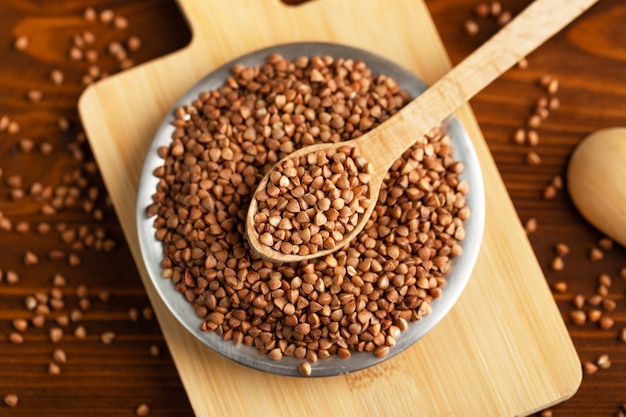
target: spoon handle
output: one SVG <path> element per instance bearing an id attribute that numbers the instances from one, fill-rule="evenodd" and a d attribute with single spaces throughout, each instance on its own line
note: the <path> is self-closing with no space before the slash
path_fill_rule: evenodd
<path id="1" fill-rule="evenodd" d="M 389 160 L 388 166 L 420 136 L 438 124 L 489 84 L 598 1 L 599 0 L 536 0 L 505 26 L 495 35 L 428 89 L 405 107 L 393 118 L 379 128 L 373 130 L 367 144 L 363 146 L 369 148 L 368 154 L 380 156 Z"/>

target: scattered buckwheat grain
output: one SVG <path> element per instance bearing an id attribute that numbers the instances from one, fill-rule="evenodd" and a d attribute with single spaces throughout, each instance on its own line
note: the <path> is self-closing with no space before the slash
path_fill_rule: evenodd
<path id="1" fill-rule="evenodd" d="M 44 326 L 45 322 L 45 316 L 42 314 L 36 314 L 31 320 L 31 324 L 36 328 L 41 328 Z"/>
<path id="2" fill-rule="evenodd" d="M 593 247 L 589 252 L 589 258 L 592 262 L 596 262 L 604 258 L 604 254 L 599 248 Z"/>
<path id="3" fill-rule="evenodd" d="M 594 308 L 591 308 L 587 313 L 588 322 L 595 323 L 599 322 L 602 317 L 602 311 L 598 309 Z"/>
<path id="4" fill-rule="evenodd" d="M 50 80 L 53 84 L 58 86 L 63 84 L 64 78 L 64 74 L 60 70 L 56 69 L 50 72 Z"/>
<path id="5" fill-rule="evenodd" d="M 579 309 L 579 310 L 583 308 L 585 304 L 585 297 L 581 294 L 576 294 L 571 300 L 572 305 L 577 309 Z"/>
<path id="6" fill-rule="evenodd" d="M 74 253 L 70 253 L 68 256 L 68 262 L 69 266 L 74 267 L 76 267 L 80 265 L 81 264 L 81 260 L 80 256 Z"/>
<path id="7" fill-rule="evenodd" d="M 114 332 L 109 331 L 107 332 L 102 333 L 100 338 L 102 343 L 106 345 L 109 345 L 113 343 L 117 336 L 116 335 Z"/>
<path id="8" fill-rule="evenodd" d="M 108 24 L 114 21 L 115 15 L 112 9 L 105 9 L 100 12 L 99 16 L 99 20 L 103 23 Z"/>
<path id="9" fill-rule="evenodd" d="M 14 228 L 15 232 L 22 234 L 26 234 L 28 233 L 30 229 L 30 225 L 26 222 L 25 221 L 21 221 L 17 223 L 16 223 Z"/>
<path id="10" fill-rule="evenodd" d="M 9 335 L 9 342 L 13 344 L 22 344 L 24 341 L 23 335 L 21 333 L 15 332 L 11 332 Z"/>
<path id="11" fill-rule="evenodd" d="M 603 330 L 607 330 L 611 329 L 614 325 L 614 320 L 613 318 L 606 316 L 602 316 L 598 322 L 599 327 Z"/>
<path id="12" fill-rule="evenodd" d="M 50 362 L 48 365 L 48 374 L 52 376 L 60 375 L 61 373 L 61 369 L 59 365 L 53 362 Z"/>
<path id="13" fill-rule="evenodd" d="M 137 309 L 133 308 L 131 308 L 128 312 L 129 319 L 134 322 L 137 322 L 139 318 L 139 313 Z"/>
<path id="14" fill-rule="evenodd" d="M 555 246 L 555 251 L 558 256 L 563 257 L 564 257 L 569 254 L 570 250 L 569 246 L 567 244 L 561 243 L 557 243 Z"/>
<path id="15" fill-rule="evenodd" d="M 128 28 L 129 24 L 128 19 L 122 16 L 116 15 L 118 16 L 115 16 L 112 22 L 113 27 L 118 30 L 124 30 Z"/>
<path id="16" fill-rule="evenodd" d="M 605 298 L 602 302 L 602 309 L 606 312 L 613 312 L 617 308 L 617 304 L 616 301 L 609 298 Z"/>
<path id="17" fill-rule="evenodd" d="M 29 45 L 29 38 L 26 36 L 20 36 L 15 39 L 14 44 L 14 48 L 19 51 L 23 51 L 27 49 Z"/>
<path id="18" fill-rule="evenodd" d="M 305 361 L 306 362 L 303 362 L 299 365 L 298 370 L 299 373 L 304 376 L 310 376 L 312 372 L 312 369 L 310 363 Z"/>
<path id="19" fill-rule="evenodd" d="M 54 327 L 49 330 L 49 337 L 52 343 L 56 343 L 60 342 L 63 337 L 63 330 L 59 327 Z"/>
<path id="20" fill-rule="evenodd" d="M 23 261 L 26 266 L 30 266 L 37 265 L 39 262 L 39 257 L 35 254 L 32 252 L 28 251 L 24 254 Z"/>
<path id="21" fill-rule="evenodd" d="M 74 331 L 74 335 L 77 339 L 82 340 L 84 340 L 87 336 L 87 332 L 84 326 L 80 325 L 79 327 L 78 325 Z"/>
<path id="22" fill-rule="evenodd" d="M 516 130 L 513 135 L 513 142 L 519 145 L 523 145 L 526 141 L 526 133 L 525 129 L 521 128 L 516 129 Z"/>
<path id="23" fill-rule="evenodd" d="M 570 314 L 570 318 L 573 324 L 580 326 L 584 324 L 585 324 L 587 317 L 586 313 L 582 310 L 573 310 Z"/>
<path id="24" fill-rule="evenodd" d="M 526 132 L 526 136 L 528 145 L 534 147 L 538 146 L 539 142 L 539 135 L 537 131 L 533 129 L 528 129 Z"/>
<path id="25" fill-rule="evenodd" d="M 612 240 L 609 238 L 601 238 L 597 243 L 598 247 L 603 250 L 606 251 L 608 251 L 612 249 L 613 247 L 613 240 Z"/>
<path id="26" fill-rule="evenodd" d="M 587 304 L 591 306 L 595 307 L 599 306 L 602 302 L 603 298 L 601 295 L 596 294 L 594 295 L 593 295 L 587 299 Z"/>
<path id="27" fill-rule="evenodd" d="M 528 219 L 524 225 L 525 232 L 528 234 L 532 234 L 532 233 L 536 232 L 538 226 L 536 218 L 532 217 Z"/>
<path id="28" fill-rule="evenodd" d="M 601 369 L 607 370 L 606 369 L 610 368 L 611 364 L 610 358 L 608 354 L 603 354 L 598 357 L 596 361 L 596 365 Z"/>
<path id="29" fill-rule="evenodd" d="M 21 127 L 17 121 L 13 120 L 11 120 L 6 130 L 7 133 L 11 135 L 14 135 L 20 132 L 21 131 Z"/>
<path id="30" fill-rule="evenodd" d="M 601 285 L 608 287 L 611 287 L 612 285 L 612 280 L 609 274 L 603 273 L 604 274 L 600 274 L 598 278 L 598 284 Z"/>
<path id="31" fill-rule="evenodd" d="M 583 364 L 583 370 L 585 375 L 592 375 L 596 373 L 599 369 L 597 365 L 591 362 L 587 361 L 586 360 Z"/>
<path id="32" fill-rule="evenodd" d="M 17 272 L 16 272 L 12 270 L 7 270 L 5 274 L 5 279 L 7 284 L 12 285 L 16 284 L 19 282 L 20 278 Z"/>
<path id="33" fill-rule="evenodd" d="M 563 258 L 559 257 L 561 256 L 557 256 L 553 258 L 550 264 L 552 270 L 555 271 L 562 271 L 564 268 L 564 263 Z"/>
<path id="34" fill-rule="evenodd" d="M 12 319 L 12 324 L 15 329 L 22 333 L 27 330 L 28 325 L 28 321 L 25 319 L 14 319 L 13 321 Z"/>
<path id="35" fill-rule="evenodd" d="M 530 128 L 537 128 L 541 125 L 542 121 L 542 120 L 541 116 L 537 114 L 533 114 L 528 118 L 527 122 L 527 126 Z"/>
<path id="36" fill-rule="evenodd" d="M 476 35 L 479 32 L 480 28 L 477 22 L 473 20 L 469 19 L 464 22 L 464 29 L 467 35 L 472 36 Z"/>
<path id="37" fill-rule="evenodd" d="M 32 152 L 32 151 L 34 147 L 34 142 L 32 139 L 28 138 L 21 138 L 18 143 L 18 147 L 20 151 L 27 154 Z"/>
<path id="38" fill-rule="evenodd" d="M 27 97 L 31 102 L 36 103 L 40 102 L 43 98 L 43 92 L 40 90 L 35 89 L 33 90 L 29 90 L 27 93 Z"/>
<path id="39" fill-rule="evenodd" d="M 160 349 L 158 345 L 154 344 L 152 344 L 149 348 L 149 352 L 151 356 L 156 357 L 158 357 L 160 354 Z"/>
<path id="40" fill-rule="evenodd" d="M 148 307 L 144 307 L 142 310 L 142 315 L 145 320 L 150 321 L 154 318 L 154 312 L 152 308 Z"/>
<path id="41" fill-rule="evenodd" d="M 127 39 L 126 44 L 127 49 L 132 52 L 138 51 L 141 48 L 142 44 L 141 38 L 137 36 L 132 36 Z"/>
<path id="42" fill-rule="evenodd" d="M 559 88 L 559 83 L 557 79 L 554 78 L 550 80 L 546 87 L 546 91 L 550 94 L 553 95 L 557 93 Z"/>
<path id="43" fill-rule="evenodd" d="M 496 17 L 500 15 L 502 11 L 502 7 L 500 2 L 496 0 L 497 1 L 492 1 L 490 7 L 490 12 L 492 16 Z"/>
<path id="44" fill-rule="evenodd" d="M 503 11 L 497 18 L 497 24 L 500 26 L 504 26 L 512 19 L 512 15 L 511 12 L 507 11 Z"/>
<path id="45" fill-rule="evenodd" d="M 527 69 L 529 66 L 529 61 L 525 58 L 523 58 L 519 60 L 517 64 L 517 67 L 521 69 Z"/>
<path id="46" fill-rule="evenodd" d="M 137 408 L 135 414 L 138 416 L 146 416 L 149 414 L 150 410 L 149 406 L 146 404 L 140 404 Z"/>
<path id="47" fill-rule="evenodd" d="M 557 194 L 557 190 L 554 186 L 550 185 L 549 185 L 544 188 L 542 195 L 543 199 L 548 200 L 554 199 Z"/>
<path id="48" fill-rule="evenodd" d="M 474 6 L 473 11 L 476 16 L 480 18 L 485 18 L 489 15 L 490 11 L 490 5 L 484 2 L 481 2 Z"/>
<path id="49" fill-rule="evenodd" d="M 15 394 L 6 394 L 3 400 L 6 406 L 13 408 L 18 406 L 19 401 L 19 397 Z"/>
<path id="50" fill-rule="evenodd" d="M 86 20 L 90 22 L 95 22 L 97 19 L 97 14 L 94 8 L 93 7 L 89 7 L 84 10 L 83 17 Z"/>
<path id="51" fill-rule="evenodd" d="M 536 166 L 541 164 L 541 159 L 538 153 L 531 151 L 526 154 L 525 160 L 527 165 Z"/>

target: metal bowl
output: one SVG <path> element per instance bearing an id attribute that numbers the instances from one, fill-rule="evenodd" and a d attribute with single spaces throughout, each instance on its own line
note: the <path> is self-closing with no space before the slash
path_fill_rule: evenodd
<path id="1" fill-rule="evenodd" d="M 404 90 L 414 97 L 418 95 L 427 88 L 426 84 L 409 71 L 386 59 L 361 49 L 336 44 L 307 42 L 281 45 L 252 52 L 223 65 L 202 79 L 183 95 L 160 125 L 149 148 L 142 170 L 137 197 L 137 214 L 138 233 L 141 252 L 150 277 L 159 295 L 175 317 L 188 331 L 213 350 L 239 363 L 261 371 L 288 376 L 300 376 L 297 369 L 302 360 L 287 356 L 277 361 L 259 353 L 256 348 L 243 345 L 237 346 L 232 342 L 223 340 L 218 334 L 199 330 L 203 320 L 197 316 L 193 307 L 169 280 L 162 278 L 160 263 L 163 257 L 162 243 L 155 238 L 154 218 L 147 218 L 146 209 L 152 202 L 152 195 L 156 190 L 158 180 L 152 173 L 163 161 L 157 154 L 158 147 L 169 145 L 174 128 L 171 124 L 174 110 L 193 101 L 201 92 L 219 88 L 231 74 L 230 69 L 235 63 L 247 66 L 261 66 L 270 54 L 278 53 L 290 60 L 302 56 L 328 55 L 332 57 L 358 59 L 364 61 L 374 74 L 383 74 L 393 77 Z M 373 353 L 353 352 L 349 359 L 341 359 L 335 355 L 312 363 L 312 376 L 330 376 L 354 372 L 377 364 L 393 357 L 411 346 L 425 335 L 447 314 L 462 292 L 472 273 L 482 240 L 485 212 L 485 201 L 483 180 L 477 156 L 470 139 L 457 119 L 452 115 L 442 125 L 452 140 L 455 159 L 463 162 L 466 167 L 462 177 L 470 183 L 471 190 L 467 197 L 467 203 L 471 211 L 471 217 L 465 221 L 466 238 L 462 241 L 463 253 L 453 260 L 452 268 L 446 276 L 447 280 L 442 296 L 432 301 L 432 313 L 419 321 L 409 323 L 409 328 L 398 337 L 396 344 L 384 358 L 378 358 Z"/>

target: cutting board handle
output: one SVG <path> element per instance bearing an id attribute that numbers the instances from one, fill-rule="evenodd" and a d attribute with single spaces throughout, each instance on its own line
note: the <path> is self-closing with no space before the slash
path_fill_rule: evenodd
<path id="1" fill-rule="evenodd" d="M 301 8 L 283 3 L 281 0 L 238 0 L 229 2 L 226 8 L 224 0 L 176 0 L 190 27 L 192 35 L 192 47 L 206 47 L 216 42 L 229 43 L 234 39 L 241 41 L 251 34 L 256 37 L 263 38 L 267 37 L 271 38 L 282 31 L 277 21 L 284 20 L 285 13 L 290 14 L 289 9 Z M 215 34 L 221 34 L 219 38 L 215 38 Z"/>
<path id="2" fill-rule="evenodd" d="M 206 23 L 206 17 L 202 15 L 198 8 L 198 1 L 194 0 L 176 0 L 181 10 L 182 15 L 185 17 L 190 28 L 193 37 L 201 28 L 203 23 Z M 208 3 L 211 0 L 207 0 Z"/>

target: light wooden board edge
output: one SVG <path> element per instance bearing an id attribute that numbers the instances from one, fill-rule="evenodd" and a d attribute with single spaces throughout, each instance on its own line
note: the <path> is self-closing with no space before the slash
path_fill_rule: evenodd
<path id="1" fill-rule="evenodd" d="M 149 280 L 138 249 L 134 212 L 138 175 L 147 145 L 161 119 L 181 94 L 210 69 L 238 55 L 273 44 L 298 40 L 336 40 L 384 55 L 419 74 L 427 83 L 435 80 L 451 66 L 423 1 L 397 0 L 392 1 L 362 0 L 358 5 L 318 0 L 295 8 L 253 0 L 240 0 L 238 6 L 234 2 L 179 0 L 195 34 L 191 46 L 88 88 L 78 104 L 83 122 L 142 279 L 194 409 L 199 416 L 226 412 L 230 415 L 269 414 L 274 415 L 380 415 L 392 409 L 397 415 L 524 415 L 566 399 L 575 393 L 582 377 L 578 357 L 479 128 L 468 105 L 456 113 L 474 141 L 486 182 L 488 220 L 483 246 L 474 274 L 460 300 L 450 313 L 426 338 L 408 351 L 376 367 L 347 376 L 311 380 L 275 377 L 247 369 L 214 354 L 187 333 L 166 309 Z M 366 30 L 368 23 L 379 28 L 376 33 L 385 33 L 385 40 L 373 39 Z M 264 398 L 264 410 L 258 410 L 255 398 Z M 207 26 L 204 16 L 213 16 L 212 24 Z M 249 31 L 255 36 L 232 36 Z M 413 52 L 418 39 L 420 52 Z M 279 28 L 273 19 L 284 23 Z"/>

